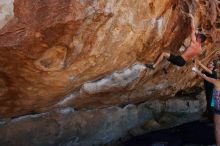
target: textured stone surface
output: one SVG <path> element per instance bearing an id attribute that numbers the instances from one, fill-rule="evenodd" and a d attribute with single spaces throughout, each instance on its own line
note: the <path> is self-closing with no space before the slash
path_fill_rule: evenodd
<path id="1" fill-rule="evenodd" d="M 76 0 L 49 0 L 45 1 L 39 0 L 0 0 L 0 7 L 0 118 L 13 117 L 33 113 L 45 112 L 58 107 L 69 106 L 79 109 L 90 109 L 99 108 L 130 103 L 142 102 L 154 98 L 161 99 L 168 95 L 174 95 L 180 90 L 184 90 L 199 84 L 199 81 L 191 71 L 191 63 L 182 68 L 164 63 L 155 71 L 143 70 L 141 64 L 154 61 L 162 51 L 177 53 L 183 49 L 182 43 L 189 44 L 188 36 L 190 33 L 190 19 L 186 13 L 192 12 L 196 19 L 196 25 L 201 27 L 208 36 L 208 41 L 205 47 L 206 51 L 199 57 L 206 62 L 213 57 L 219 46 L 219 1 L 215 0 L 210 1 L 198 0 L 194 1 L 188 0 L 141 0 L 137 1 L 133 0 L 108 0 L 92 1 L 86 0 L 82 1 Z M 168 74 L 163 73 L 162 66 L 167 68 Z"/>
<path id="2" fill-rule="evenodd" d="M 72 108 L 66 108 L 54 110 L 53 111 L 39 114 L 22 116 L 18 118 L 11 119 L 0 120 L 0 145 L 9 146 L 13 146 L 17 145 L 22 146 L 51 146 L 57 145 L 62 146 L 89 146 L 101 144 L 105 144 L 124 137 L 129 133 L 133 135 L 142 134 L 136 131 L 137 127 L 144 125 L 145 132 L 154 129 L 174 126 L 200 118 L 205 108 L 205 99 L 204 94 L 197 97 L 183 97 L 180 99 L 172 99 L 161 101 L 157 100 L 151 101 L 137 105 L 130 104 L 124 107 L 109 107 L 109 108 L 84 111 L 77 111 Z M 157 125 L 151 123 L 156 120 L 157 121 Z M 175 103 L 175 109 L 172 108 Z"/>
<path id="3" fill-rule="evenodd" d="M 83 145 L 107 143 L 125 135 L 130 130 L 140 125 L 145 124 L 145 129 L 151 129 L 163 123 L 174 125 L 183 121 L 191 120 L 186 116 L 204 111 L 204 100 L 175 97 L 175 95 L 185 91 L 190 92 L 197 86 L 201 86 L 201 82 L 191 70 L 192 62 L 181 68 L 164 62 L 154 71 L 145 69 L 143 64 L 153 62 L 163 50 L 179 54 L 184 50 L 183 44 L 187 46 L 190 41 L 190 19 L 187 13 L 192 13 L 195 17 L 196 26 L 201 27 L 208 37 L 204 52 L 199 58 L 205 63 L 212 59 L 219 50 L 220 28 L 220 1 L 214 0 L 111 0 L 0 0 L 0 145 Z M 150 120 L 156 120 L 152 127 L 145 123 Z M 181 114 L 176 119 L 168 113 Z M 163 71 L 163 66 L 167 70 L 167 74 Z"/>

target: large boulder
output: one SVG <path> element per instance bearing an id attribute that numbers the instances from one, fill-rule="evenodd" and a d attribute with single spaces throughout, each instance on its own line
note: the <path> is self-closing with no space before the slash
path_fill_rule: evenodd
<path id="1" fill-rule="evenodd" d="M 219 1 L 205 1 L 201 0 L 197 1 L 183 0 L 141 0 L 137 1 L 133 0 L 126 1 L 120 0 L 104 1 L 52 0 L 43 1 L 37 0 L 2 0 L 0 10 L 0 103 L 0 118 L 13 117 L 26 114 L 48 111 L 57 107 L 70 105 L 77 109 L 86 108 L 92 108 L 107 107 L 111 105 L 125 104 L 128 102 L 136 102 L 145 101 L 152 97 L 157 98 L 169 95 L 174 95 L 180 90 L 192 87 L 200 82 L 191 71 L 191 62 L 184 67 L 180 68 L 168 63 L 162 63 L 161 67 L 154 71 L 144 69 L 143 63 L 153 62 L 162 51 L 166 51 L 174 53 L 181 53 L 182 43 L 188 44 L 188 37 L 190 33 L 190 19 L 187 13 L 192 13 L 195 17 L 196 25 L 202 28 L 204 32 L 208 34 L 208 40 L 205 46 L 205 52 L 201 57 L 205 62 L 212 58 L 219 46 Z M 169 73 L 165 74 L 162 69 L 164 65 Z"/>

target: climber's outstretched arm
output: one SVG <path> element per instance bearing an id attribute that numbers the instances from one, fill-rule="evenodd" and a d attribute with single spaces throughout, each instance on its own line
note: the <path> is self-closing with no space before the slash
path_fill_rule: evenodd
<path id="1" fill-rule="evenodd" d="M 189 16 L 191 19 L 191 40 L 192 42 L 196 42 L 196 30 L 195 26 L 194 17 L 192 14 L 189 14 Z"/>

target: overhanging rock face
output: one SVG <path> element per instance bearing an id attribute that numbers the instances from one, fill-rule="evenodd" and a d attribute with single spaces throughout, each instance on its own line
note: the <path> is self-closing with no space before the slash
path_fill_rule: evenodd
<path id="1" fill-rule="evenodd" d="M 204 100 L 187 102 L 187 99 L 173 99 L 175 95 L 181 91 L 190 90 L 196 86 L 201 86 L 201 82 L 191 70 L 192 62 L 181 68 L 173 65 L 165 61 L 155 70 L 146 69 L 144 64 L 153 62 L 163 50 L 180 55 L 184 49 L 183 44 L 187 46 L 190 42 L 191 20 L 187 13 L 192 13 L 195 17 L 196 26 L 201 28 L 208 38 L 204 46 L 204 53 L 198 58 L 205 63 L 214 58 L 219 51 L 220 25 L 220 2 L 216 0 L 208 1 L 198 0 L 97 0 L 0 0 L 0 121 L 0 143 L 4 145 L 29 145 L 33 143 L 37 145 L 52 145 L 56 144 L 67 145 L 77 145 L 90 143 L 95 144 L 106 143 L 124 135 L 129 130 L 151 119 L 155 116 L 159 119 L 161 115 L 158 111 L 175 112 L 177 104 L 179 108 L 176 112 L 199 113 L 205 110 L 198 106 L 204 104 Z M 147 104 L 150 109 L 143 109 L 141 103 Z M 43 127 L 47 128 L 42 136 Z M 29 141 L 24 140 L 28 134 Z M 32 133 L 38 130 L 39 134 Z M 101 136 L 106 133 L 110 135 Z M 97 134 L 93 135 L 95 130 Z"/>
<path id="2" fill-rule="evenodd" d="M 54 0 L 43 1 L 29 0 L 13 0 L 8 1 L 1 1 L 0 16 L 0 88 L 0 118 L 11 117 L 32 113 L 41 112 L 45 112 L 63 105 L 74 106 L 74 108 L 94 108 L 105 107 L 132 102 L 136 102 L 145 101 L 152 97 L 155 98 L 168 95 L 173 95 L 177 92 L 196 85 L 198 81 L 195 76 L 191 71 L 191 62 L 185 67 L 180 68 L 164 62 L 158 70 L 152 71 L 143 68 L 143 64 L 149 62 L 153 62 L 162 51 L 178 53 L 183 43 L 187 46 L 188 39 L 187 38 L 190 33 L 190 18 L 186 15 L 190 11 L 195 17 L 196 25 L 202 28 L 208 36 L 208 41 L 205 46 L 205 52 L 201 57 L 205 62 L 212 58 L 215 53 L 218 49 L 219 36 L 219 14 L 218 1 L 200 1 L 174 0 L 154 1 L 150 0 L 128 1 L 121 0 L 103 1 L 72 1 L 68 0 L 64 1 Z M 71 100 L 63 104 L 58 104 L 70 96 Z M 166 67 L 168 74 L 163 73 L 162 66 Z M 70 95 L 74 95 L 73 99 Z"/>

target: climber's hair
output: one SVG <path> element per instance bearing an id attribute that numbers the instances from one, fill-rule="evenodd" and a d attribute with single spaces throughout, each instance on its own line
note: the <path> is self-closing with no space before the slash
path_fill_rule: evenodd
<path id="1" fill-rule="evenodd" d="M 211 61 L 213 62 L 213 66 L 214 66 L 213 70 L 215 70 L 219 67 L 217 67 L 218 65 L 218 61 L 216 60 Z"/>
<path id="2" fill-rule="evenodd" d="M 198 37 L 200 38 L 202 43 L 205 42 L 206 38 L 207 39 L 206 35 L 202 33 L 198 33 L 197 36 Z"/>

